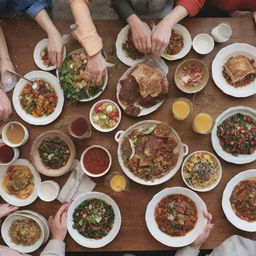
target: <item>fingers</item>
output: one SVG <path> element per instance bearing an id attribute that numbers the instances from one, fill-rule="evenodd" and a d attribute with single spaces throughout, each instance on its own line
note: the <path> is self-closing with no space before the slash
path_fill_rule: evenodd
<path id="1" fill-rule="evenodd" d="M 208 223 L 210 223 L 212 220 L 212 216 L 209 212 L 205 211 L 203 211 L 203 214 L 205 218 L 206 218 Z"/>
<path id="2" fill-rule="evenodd" d="M 64 211 L 61 217 L 61 224 L 66 224 L 67 215 L 66 211 L 65 213 Z"/>
<path id="3" fill-rule="evenodd" d="M 68 204 L 63 204 L 59 209 L 56 214 L 55 216 L 55 220 L 56 219 L 60 220 L 63 213 L 67 210 L 68 206 Z"/>
<path id="4" fill-rule="evenodd" d="M 63 54 L 61 53 L 64 51 L 62 51 L 58 53 L 57 54 L 57 60 L 56 65 L 57 69 L 60 69 L 62 61 L 62 58 Z"/>
<path id="5" fill-rule="evenodd" d="M 146 42 L 146 48 L 145 52 L 148 54 L 152 53 L 151 52 L 151 41 L 149 37 Z"/>
<path id="6" fill-rule="evenodd" d="M 49 49 L 48 48 L 49 58 L 50 62 L 54 65 L 56 65 L 56 60 L 57 56 L 56 52 Z"/>
<path id="7" fill-rule="evenodd" d="M 103 73 L 103 72 L 97 72 L 96 79 L 95 81 L 98 86 L 101 82 Z"/>

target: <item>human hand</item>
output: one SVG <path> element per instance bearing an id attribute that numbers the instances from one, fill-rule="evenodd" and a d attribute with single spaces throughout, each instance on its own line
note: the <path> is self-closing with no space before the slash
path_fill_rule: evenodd
<path id="1" fill-rule="evenodd" d="M 204 211 L 203 214 L 206 219 L 207 219 L 207 223 L 203 231 L 198 237 L 190 246 L 191 247 L 199 250 L 202 244 L 206 241 L 209 236 L 212 229 L 214 225 L 211 221 L 212 221 L 212 215 L 206 211 Z"/>
<path id="2" fill-rule="evenodd" d="M 9 73 L 8 74 L 8 70 L 13 71 L 15 71 L 14 67 L 10 59 L 2 59 L 0 63 L 0 69 L 1 77 L 1 81 L 4 85 L 5 78 Z"/>
<path id="3" fill-rule="evenodd" d="M 88 63 L 87 67 L 88 67 L 89 74 L 89 78 L 91 82 L 98 84 L 100 84 L 102 77 L 104 77 L 106 72 L 107 64 L 107 63 L 101 52 L 99 52 L 93 56 L 89 57 Z"/>
<path id="4" fill-rule="evenodd" d="M 0 90 L 0 120 L 3 120 L 5 123 L 8 119 L 8 118 L 12 111 L 11 104 L 11 103 L 5 92 L 1 89 Z"/>
<path id="5" fill-rule="evenodd" d="M 145 23 L 140 20 L 136 15 L 131 15 L 127 20 L 131 28 L 133 41 L 135 46 L 139 51 L 144 53 L 146 54 L 150 54 L 151 50 L 151 30 L 149 26 Z"/>
<path id="6" fill-rule="evenodd" d="M 11 204 L 4 203 L 6 204 L 0 204 L 0 218 L 4 217 L 5 216 L 6 216 L 12 212 L 17 210 L 19 207 L 10 205 Z"/>
<path id="7" fill-rule="evenodd" d="M 170 41 L 171 36 L 172 28 L 165 20 L 162 20 L 155 28 L 152 33 L 151 39 L 152 43 L 151 53 L 156 57 L 160 57 L 163 53 L 166 48 L 167 48 Z"/>
<path id="8" fill-rule="evenodd" d="M 48 221 L 50 229 L 52 234 L 52 238 L 56 240 L 64 241 L 67 231 L 67 226 L 66 222 L 67 214 L 67 210 L 69 206 L 69 203 L 64 203 L 59 209 L 54 217 L 50 216 Z"/>

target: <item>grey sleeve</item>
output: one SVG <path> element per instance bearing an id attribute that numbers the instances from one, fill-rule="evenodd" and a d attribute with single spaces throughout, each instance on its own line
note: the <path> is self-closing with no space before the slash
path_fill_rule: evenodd
<path id="1" fill-rule="evenodd" d="M 127 20 L 127 19 L 130 15 L 135 14 L 135 12 L 133 8 L 133 6 L 130 0 L 111 0 L 111 6 L 116 12 L 121 19 Z"/>

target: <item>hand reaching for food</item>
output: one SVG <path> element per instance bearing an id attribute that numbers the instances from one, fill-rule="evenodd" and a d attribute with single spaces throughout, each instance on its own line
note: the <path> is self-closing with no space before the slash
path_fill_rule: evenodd
<path id="1" fill-rule="evenodd" d="M 198 238 L 189 246 L 195 249 L 199 250 L 202 244 L 206 241 L 209 236 L 212 229 L 214 225 L 212 222 L 212 215 L 206 211 L 204 211 L 203 214 L 206 219 L 207 219 L 207 223 L 203 231 L 198 237 Z"/>
<path id="2" fill-rule="evenodd" d="M 1 89 L 0 90 L 0 121 L 3 120 L 4 122 L 8 120 L 8 118 L 10 115 L 12 111 L 11 104 L 11 103 L 5 92 Z"/>
<path id="3" fill-rule="evenodd" d="M 4 203 L 6 204 L 0 204 L 0 220 L 3 216 L 4 217 L 8 215 L 12 212 L 17 210 L 19 207 L 10 205 L 11 204 Z"/>
<path id="4" fill-rule="evenodd" d="M 64 241 L 67 231 L 67 211 L 70 204 L 68 203 L 64 203 L 59 209 L 54 217 L 52 216 L 51 215 L 48 221 L 50 229 L 52 234 L 52 238 L 56 240 L 63 241 Z"/>

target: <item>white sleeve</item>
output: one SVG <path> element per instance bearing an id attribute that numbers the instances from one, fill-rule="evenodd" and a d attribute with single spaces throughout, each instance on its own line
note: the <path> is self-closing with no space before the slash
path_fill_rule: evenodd
<path id="1" fill-rule="evenodd" d="M 188 246 L 178 249 L 175 255 L 176 256 L 198 256 L 200 251 L 200 250 L 195 249 L 189 246 Z"/>
<path id="2" fill-rule="evenodd" d="M 57 240 L 51 239 L 53 240 L 50 240 L 44 249 L 41 253 L 40 256 L 65 256 L 65 243 L 63 241 Z"/>

